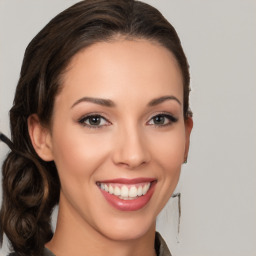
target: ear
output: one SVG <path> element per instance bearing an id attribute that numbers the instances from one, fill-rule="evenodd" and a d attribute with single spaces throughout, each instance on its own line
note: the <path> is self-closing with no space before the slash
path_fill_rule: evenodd
<path id="1" fill-rule="evenodd" d="M 33 146 L 36 152 L 41 159 L 45 161 L 51 161 L 53 160 L 52 147 L 51 135 L 49 129 L 46 128 L 42 126 L 37 115 L 33 114 L 29 116 L 27 121 L 30 138 Z"/>
<path id="2" fill-rule="evenodd" d="M 185 128 L 186 142 L 185 146 L 184 161 L 185 163 L 187 160 L 189 150 L 190 140 L 190 136 L 193 126 L 193 121 L 192 117 L 187 117 L 189 118 L 185 120 Z"/>

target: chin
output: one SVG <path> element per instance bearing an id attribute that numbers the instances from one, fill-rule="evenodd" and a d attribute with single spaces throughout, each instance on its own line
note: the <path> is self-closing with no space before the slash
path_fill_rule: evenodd
<path id="1" fill-rule="evenodd" d="M 117 219 L 110 221 L 110 220 L 100 226 L 99 230 L 101 234 L 110 239 L 115 241 L 119 240 L 120 241 L 124 241 L 133 240 L 141 238 L 151 232 L 155 232 L 155 218 L 151 218 L 147 217 L 145 219 L 145 215 L 135 217 L 134 214 L 131 214 L 130 217 L 122 219 Z"/>

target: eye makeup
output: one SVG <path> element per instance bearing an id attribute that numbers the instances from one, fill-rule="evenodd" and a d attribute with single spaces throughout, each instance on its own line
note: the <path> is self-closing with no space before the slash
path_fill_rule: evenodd
<path id="1" fill-rule="evenodd" d="M 111 125 L 112 123 L 106 118 L 101 114 L 97 113 L 92 113 L 87 115 L 86 115 L 79 119 L 78 122 L 83 126 L 90 128 L 102 128 L 102 127 Z M 152 116 L 149 121 L 146 122 L 146 125 L 151 125 L 157 127 L 164 127 L 169 126 L 178 121 L 178 118 L 174 117 L 171 113 L 162 112 Z"/>
<path id="2" fill-rule="evenodd" d="M 77 121 L 80 123 L 80 124 L 89 128 L 102 128 L 103 126 L 107 126 L 111 125 L 111 122 L 109 121 L 104 117 L 100 114 L 93 114 L 93 113 L 84 116 Z"/>
<path id="3" fill-rule="evenodd" d="M 171 125 L 174 123 L 175 123 L 179 120 L 177 118 L 172 115 L 168 113 L 160 113 L 158 114 L 153 116 L 149 121 L 149 122 L 146 123 L 149 125 L 153 125 L 159 127 L 163 127 Z"/>

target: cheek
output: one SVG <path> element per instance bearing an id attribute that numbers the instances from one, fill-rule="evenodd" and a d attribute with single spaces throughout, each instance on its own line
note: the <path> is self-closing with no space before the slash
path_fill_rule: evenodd
<path id="1" fill-rule="evenodd" d="M 57 129 L 54 136 L 53 149 L 54 159 L 59 173 L 60 179 L 67 179 L 71 178 L 76 179 L 79 181 L 82 181 L 81 177 L 87 177 L 91 175 L 102 163 L 106 158 L 109 150 L 108 147 L 109 143 L 105 143 L 107 139 L 99 135 L 91 134 L 85 134 L 82 127 L 74 131 L 72 127 L 68 131 Z"/>
<path id="2" fill-rule="evenodd" d="M 160 136 L 155 136 L 155 143 L 158 142 L 158 147 L 155 147 L 154 152 L 154 160 L 158 167 L 159 173 L 159 181 L 161 184 L 162 188 L 160 193 L 162 194 L 162 198 L 164 198 L 164 201 L 168 200 L 175 188 L 178 182 L 180 174 L 181 166 L 184 160 L 185 146 L 185 129 L 179 128 L 181 129 L 176 129 L 167 134 L 162 133 L 158 135 Z"/>
<path id="3" fill-rule="evenodd" d="M 179 170 L 184 160 L 185 146 L 185 133 L 183 129 L 178 129 L 174 132 L 166 133 L 162 133 L 157 136 L 152 137 L 153 139 L 152 138 L 151 148 L 153 149 L 153 153 L 152 155 L 155 159 L 162 167 L 166 171 L 174 171 L 178 168 Z"/>
<path id="4" fill-rule="evenodd" d="M 178 129 L 174 129 L 171 131 L 164 133 L 159 133 L 158 136 L 152 136 L 151 144 L 153 160 L 154 164 L 153 168 L 157 171 L 156 175 L 159 183 L 158 189 L 155 191 L 154 198 L 155 198 L 154 202 L 156 205 L 156 214 L 157 216 L 166 204 L 173 193 L 177 185 L 180 175 L 181 166 L 183 162 L 184 158 L 185 146 L 185 130 L 181 127 Z"/>
<path id="5" fill-rule="evenodd" d="M 92 206 L 93 202 L 92 203 L 90 193 L 99 193 L 98 189 L 95 185 L 95 175 L 106 158 L 107 158 L 109 149 L 106 147 L 110 144 L 106 142 L 106 138 L 100 135 L 96 136 L 92 134 L 85 134 L 82 127 L 74 131 L 71 127 L 68 131 L 62 130 L 61 132 L 58 128 L 58 133 L 55 133 L 53 144 L 54 159 L 58 172 L 61 184 L 61 193 L 65 196 L 61 198 L 78 211 L 88 212 L 88 206 Z M 84 201 L 88 202 L 87 206 L 83 206 L 79 204 Z M 87 209 L 81 210 L 84 207 Z M 72 136 L 68 135 L 72 134 Z"/>

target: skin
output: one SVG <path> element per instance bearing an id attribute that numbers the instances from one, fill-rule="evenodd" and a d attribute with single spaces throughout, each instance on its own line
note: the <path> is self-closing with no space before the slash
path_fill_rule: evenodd
<path id="1" fill-rule="evenodd" d="M 36 115 L 32 115 L 28 120 L 29 130 L 33 145 L 41 158 L 47 161 L 54 160 L 57 167 L 61 183 L 58 221 L 56 231 L 53 238 L 46 246 L 57 255 L 96 255 L 116 255 L 120 256 L 139 255 L 155 255 L 154 246 L 155 225 L 156 217 L 167 202 L 176 187 L 180 174 L 181 166 L 188 154 L 189 138 L 193 123 L 191 118 L 184 122 L 183 113 L 183 89 L 181 73 L 177 62 L 170 51 L 156 43 L 145 40 L 120 40 L 110 42 L 102 42 L 85 49 L 74 56 L 69 65 L 63 77 L 63 88 L 56 98 L 54 106 L 51 128 L 47 129 L 42 127 Z M 140 177 L 153 178 L 157 180 L 154 193 L 147 205 L 141 209 L 134 211 L 121 211 L 112 207 L 105 199 L 96 183 L 97 181 L 121 178 L 133 179 Z M 83 124 L 79 121 L 89 114 L 101 114 L 100 124 L 95 126 L 90 125 L 89 120 L 85 119 Z M 114 106 L 107 106 L 83 100 L 83 96 L 111 100 Z M 173 116 L 178 121 L 174 122 L 165 117 L 160 125 L 153 117 L 163 113 Z M 166 99 L 150 107 L 148 102 L 164 96 L 170 96 L 175 98 Z"/>

